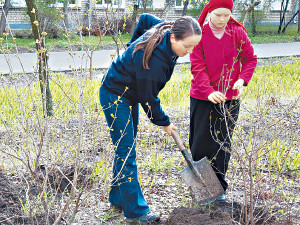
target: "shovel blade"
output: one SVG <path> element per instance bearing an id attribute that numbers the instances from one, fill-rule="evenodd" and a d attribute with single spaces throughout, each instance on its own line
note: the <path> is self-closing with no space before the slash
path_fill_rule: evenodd
<path id="1" fill-rule="evenodd" d="M 181 171 L 180 174 L 184 181 L 189 186 L 191 190 L 192 196 L 196 202 L 200 204 L 207 203 L 213 201 L 223 194 L 224 191 L 215 173 L 206 157 L 193 163 L 194 168 L 199 172 L 200 178 L 195 174 L 190 167 L 188 167 Z"/>

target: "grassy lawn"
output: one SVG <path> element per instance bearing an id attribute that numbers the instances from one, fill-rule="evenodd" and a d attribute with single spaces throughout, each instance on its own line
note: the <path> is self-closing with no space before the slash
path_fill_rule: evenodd
<path id="1" fill-rule="evenodd" d="M 278 26 L 272 25 L 257 26 L 257 33 L 255 36 L 251 34 L 251 28 L 247 26 L 248 34 L 252 43 L 271 43 L 292 42 L 300 40 L 300 34 L 297 33 L 298 26 L 294 24 L 289 26 L 284 34 L 277 35 Z M 100 37 L 94 36 L 83 36 L 81 37 L 74 33 L 70 35 L 70 38 L 66 38 L 65 35 L 62 35 L 58 38 L 52 38 L 46 37 L 46 41 L 45 41 L 47 49 L 51 51 L 56 51 L 57 48 L 62 49 L 68 49 L 72 45 L 74 50 L 81 50 L 83 46 L 90 46 L 93 48 L 98 45 L 100 41 Z M 35 42 L 33 38 L 23 37 L 25 38 L 16 38 L 16 45 L 20 47 L 24 47 L 29 49 L 31 51 L 35 52 Z M 0 35 L 0 40 L 3 39 L 2 43 L 3 47 L 12 49 L 16 48 L 10 36 L 6 39 L 4 35 Z M 111 36 L 102 37 L 100 46 L 114 46 L 115 44 Z M 126 33 L 120 35 L 120 39 L 125 45 L 130 39 L 132 34 Z M 20 36 L 20 31 L 18 31 L 18 32 Z"/>
<path id="2" fill-rule="evenodd" d="M 97 47 L 100 41 L 100 47 L 98 47 L 98 50 L 101 46 L 105 45 L 109 45 L 114 46 L 115 44 L 111 36 L 104 36 L 100 38 L 99 36 L 84 36 L 80 37 L 79 35 L 75 34 L 71 34 L 69 39 L 64 35 L 62 35 L 58 38 L 52 38 L 46 37 L 45 41 L 47 50 L 51 49 L 50 50 L 56 46 L 61 49 L 68 49 L 70 45 L 72 46 L 76 46 L 75 50 L 81 50 L 82 46 L 91 46 L 91 48 Z M 23 38 L 16 38 L 15 41 L 17 46 L 20 47 L 25 47 L 29 49 L 34 52 L 35 50 L 35 42 L 33 38 L 25 37 Z M 2 43 L 3 47 L 8 48 L 14 49 L 15 47 L 14 42 L 13 44 L 13 40 L 9 35 L 7 38 L 3 35 L 0 35 L 0 40 L 4 39 L 3 40 Z M 123 44 L 125 44 L 130 40 L 131 36 L 131 34 L 127 33 L 120 35 L 120 39 L 121 39 Z"/>
<path id="3" fill-rule="evenodd" d="M 257 33 L 255 36 L 251 33 L 251 29 L 250 27 L 246 27 L 250 38 L 252 43 L 257 43 L 255 44 L 264 43 L 275 43 L 290 42 L 299 41 L 300 39 L 300 34 L 296 32 L 298 29 L 298 25 L 294 24 L 288 26 L 284 34 L 279 34 L 277 33 L 278 29 L 278 26 L 272 25 L 257 26 Z"/>

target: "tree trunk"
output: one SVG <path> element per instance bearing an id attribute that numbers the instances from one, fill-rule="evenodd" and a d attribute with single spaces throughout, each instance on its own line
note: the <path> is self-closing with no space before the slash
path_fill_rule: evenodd
<path id="1" fill-rule="evenodd" d="M 5 32 L 6 24 L 6 20 L 8 13 L 10 5 L 10 0 L 5 0 L 4 6 L 3 6 L 2 10 L 2 14 L 0 22 L 0 34 L 4 33 Z"/>
<path id="2" fill-rule="evenodd" d="M 63 4 L 64 18 L 65 27 L 68 29 L 69 27 L 68 16 L 69 10 L 68 6 L 69 8 L 69 0 L 64 0 Z"/>
<path id="3" fill-rule="evenodd" d="M 290 19 L 289 21 L 284 27 L 282 31 L 282 33 L 285 33 L 286 29 L 288 26 L 294 19 L 299 13 L 299 9 Z"/>
<path id="4" fill-rule="evenodd" d="M 286 14 L 289 1 L 290 0 L 286 0 L 286 3 L 285 0 L 282 0 L 281 5 L 280 18 L 280 22 L 278 30 L 278 34 L 282 33 L 281 32 L 282 27 L 284 24 L 285 18 L 285 14 Z M 285 1 L 285 5 L 284 7 L 284 3 Z"/>
<path id="5" fill-rule="evenodd" d="M 251 13 L 252 17 L 251 24 L 251 32 L 254 36 L 256 33 L 256 27 L 255 14 L 253 10 Z"/>
<path id="6" fill-rule="evenodd" d="M 143 12 L 145 13 L 147 9 L 147 6 L 148 0 L 143 0 Z"/>
<path id="7" fill-rule="evenodd" d="M 298 14 L 298 32 L 300 35 L 300 11 Z M 300 9 L 300 0 L 298 2 L 298 12 Z"/>
<path id="8" fill-rule="evenodd" d="M 254 9 L 254 7 L 260 4 L 262 2 L 259 0 L 257 2 L 256 0 L 253 4 L 249 5 L 244 18 L 243 23 L 244 25 L 246 23 L 250 14 Z"/>
<path id="9" fill-rule="evenodd" d="M 44 116 L 52 116 L 53 114 L 53 109 L 52 96 L 49 84 L 48 70 L 48 66 L 47 61 L 48 61 L 47 50 L 45 49 L 44 42 L 42 37 L 40 25 L 39 21 L 37 17 L 38 13 L 37 12 L 37 8 L 35 2 L 35 0 L 24 0 L 26 1 L 27 9 L 27 14 L 29 15 L 32 28 L 32 32 L 33 36 L 36 41 L 36 47 L 38 55 L 39 71 L 39 76 L 40 86 L 43 100 L 45 98 L 46 101 L 43 101 L 44 106 L 43 107 L 44 112 Z"/>
<path id="10" fill-rule="evenodd" d="M 189 0 L 184 0 L 184 5 L 183 9 L 182 16 L 185 16 L 187 13 L 187 9 L 189 2 Z"/>
<path id="11" fill-rule="evenodd" d="M 132 35 L 134 31 L 137 24 L 136 20 L 137 14 L 138 16 L 138 11 L 139 7 L 138 4 L 134 4 L 133 12 L 131 18 L 132 22 L 131 31 L 130 31 Z"/>

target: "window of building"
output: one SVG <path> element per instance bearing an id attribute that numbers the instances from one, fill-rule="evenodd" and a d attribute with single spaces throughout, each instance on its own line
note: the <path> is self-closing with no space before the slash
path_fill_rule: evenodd
<path id="1" fill-rule="evenodd" d="M 156 9 L 160 8 L 164 8 L 165 2 L 165 0 L 152 0 L 152 6 L 155 10 L 156 7 Z"/>
<path id="2" fill-rule="evenodd" d="M 271 10 L 279 11 L 281 10 L 281 6 L 282 0 L 275 0 L 271 2 Z M 290 8 L 291 4 L 289 2 L 287 9 L 288 10 L 290 10 L 291 6 Z M 284 1 L 284 3 L 283 7 L 285 7 L 286 3 L 286 1 Z"/>
<path id="3" fill-rule="evenodd" d="M 103 6 L 101 7 L 117 6 L 121 5 L 122 0 L 121 2 L 121 0 L 97 0 L 95 1 L 96 7 Z"/>
<path id="4" fill-rule="evenodd" d="M 175 8 L 180 9 L 182 9 L 184 6 L 185 1 L 189 1 L 188 6 L 189 9 L 193 7 L 191 6 L 197 2 L 199 1 L 195 0 L 197 1 L 193 1 L 189 0 L 191 1 L 187 0 L 175 0 Z"/>
<path id="5" fill-rule="evenodd" d="M 77 5 L 79 8 L 81 5 L 81 0 L 69 0 L 69 7 L 75 7 Z M 65 1 L 61 0 L 53 0 L 53 5 L 57 7 L 63 7 L 63 2 Z"/>
<path id="6" fill-rule="evenodd" d="M 175 7 L 178 8 L 183 8 L 183 4 L 184 0 L 176 0 L 175 3 Z"/>
<path id="7" fill-rule="evenodd" d="M 11 0 L 10 2 L 12 7 L 26 7 L 26 3 L 25 0 Z M 0 0 L 0 6 L 4 6 L 5 0 Z"/>

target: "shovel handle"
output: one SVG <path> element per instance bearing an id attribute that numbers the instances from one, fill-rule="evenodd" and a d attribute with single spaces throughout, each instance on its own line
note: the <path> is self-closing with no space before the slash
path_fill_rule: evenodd
<path id="1" fill-rule="evenodd" d="M 185 159 L 189 167 L 192 169 L 194 173 L 197 173 L 194 168 L 193 164 L 193 160 L 191 155 L 188 152 L 188 151 L 183 144 L 183 143 L 180 138 L 177 132 L 173 130 L 171 134 L 176 143 Z"/>
<path id="2" fill-rule="evenodd" d="M 171 134 L 177 145 L 179 147 L 180 151 L 184 151 L 182 150 L 186 149 L 177 132 L 173 130 Z"/>

